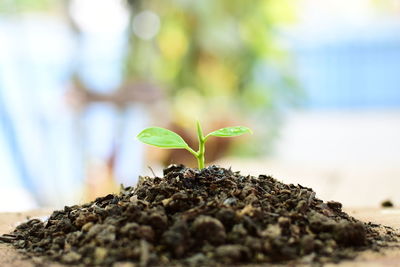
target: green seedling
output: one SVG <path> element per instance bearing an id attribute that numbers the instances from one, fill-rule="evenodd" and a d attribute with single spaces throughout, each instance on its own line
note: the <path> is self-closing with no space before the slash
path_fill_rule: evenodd
<path id="1" fill-rule="evenodd" d="M 205 165 L 205 143 L 209 137 L 213 136 L 220 137 L 231 137 L 238 136 L 242 135 L 246 133 L 252 133 L 251 129 L 241 126 L 222 128 L 218 130 L 212 132 L 204 136 L 200 123 L 197 120 L 197 131 L 199 146 L 198 151 L 196 151 L 189 146 L 183 139 L 183 138 L 174 132 L 164 128 L 158 127 L 151 127 L 145 129 L 136 136 L 142 142 L 146 144 L 151 145 L 162 148 L 173 149 L 184 149 L 188 150 L 191 154 L 195 156 L 197 160 L 199 169 L 203 169 Z"/>

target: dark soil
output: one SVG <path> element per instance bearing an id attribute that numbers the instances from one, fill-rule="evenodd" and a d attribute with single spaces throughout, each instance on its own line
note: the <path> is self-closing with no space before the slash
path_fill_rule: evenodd
<path id="1" fill-rule="evenodd" d="M 390 200 L 386 200 L 381 203 L 381 207 L 386 208 L 390 208 L 394 207 L 394 205 L 392 201 Z"/>
<path id="2" fill-rule="evenodd" d="M 398 240 L 398 236 L 393 229 L 359 221 L 349 216 L 341 210 L 342 206 L 339 202 L 319 200 L 311 189 L 300 185 L 284 184 L 269 176 L 243 176 L 238 172 L 213 166 L 200 170 L 187 168 L 181 165 L 172 165 L 165 169 L 163 178 L 141 177 L 137 188 L 127 187 L 122 189 L 119 195 L 109 195 L 80 206 L 65 207 L 64 210 L 54 212 L 47 221 L 43 222 L 37 219 L 31 220 L 18 226 L 10 235 L 2 236 L 1 241 L 10 243 L 30 256 L 42 256 L 47 259 L 69 264 L 116 266 L 120 263 L 135 263 L 128 266 L 164 266 L 168 265 L 195 266 L 210 266 L 223 263 L 229 266 L 236 264 L 278 262 L 303 262 L 314 263 L 335 262 L 354 257 L 359 250 L 376 249 Z"/>

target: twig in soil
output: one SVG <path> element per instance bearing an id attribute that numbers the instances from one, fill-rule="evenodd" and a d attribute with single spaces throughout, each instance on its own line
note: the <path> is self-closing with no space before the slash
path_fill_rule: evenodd
<path id="1" fill-rule="evenodd" d="M 141 253 L 140 258 L 140 266 L 144 266 L 142 267 L 148 266 L 149 256 L 149 247 L 148 242 L 142 239 L 140 242 L 140 249 Z"/>
<path id="2" fill-rule="evenodd" d="M 156 175 L 151 166 L 147 166 L 150 170 L 152 173 L 155 178 L 156 176 Z"/>
<path id="3" fill-rule="evenodd" d="M 6 242 L 9 243 L 17 239 L 18 239 L 17 236 L 9 234 L 5 234 L 1 236 L 0 237 L 0 241 Z"/>
<path id="4" fill-rule="evenodd" d="M 308 203 L 306 204 L 310 205 L 313 199 L 315 198 L 316 194 L 315 192 L 312 192 L 309 197 L 308 199 Z"/>

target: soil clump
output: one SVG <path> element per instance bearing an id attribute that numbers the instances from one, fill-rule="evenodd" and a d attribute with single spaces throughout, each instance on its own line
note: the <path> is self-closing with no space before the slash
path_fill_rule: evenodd
<path id="1" fill-rule="evenodd" d="M 394 207 L 394 205 L 392 201 L 390 200 L 386 200 L 381 203 L 381 207 L 386 208 L 390 208 Z"/>
<path id="2" fill-rule="evenodd" d="M 122 187 L 119 195 L 107 195 L 87 204 L 66 207 L 62 210 L 56 211 L 45 221 L 34 219 L 17 226 L 13 232 L 0 238 L 1 242 L 8 242 L 29 256 L 40 256 L 47 259 L 68 264 L 75 264 L 105 266 L 211 266 L 220 264 L 230 266 L 234 264 L 292 262 L 316 263 L 335 262 L 354 257 L 359 250 L 378 249 L 398 240 L 398 235 L 394 229 L 359 221 L 342 211 L 342 205 L 338 202 L 332 201 L 324 202 L 316 197 L 312 189 L 300 185 L 284 184 L 267 175 L 251 176 L 243 176 L 238 172 L 214 166 L 208 167 L 202 170 L 187 168 L 182 165 L 171 165 L 164 170 L 164 177 L 141 177 L 136 187 Z"/>

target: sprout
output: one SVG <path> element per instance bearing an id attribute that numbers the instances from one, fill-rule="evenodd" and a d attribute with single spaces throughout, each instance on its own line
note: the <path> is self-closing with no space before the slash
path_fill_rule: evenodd
<path id="1" fill-rule="evenodd" d="M 203 169 L 205 164 L 205 143 L 210 136 L 223 137 L 231 137 L 238 136 L 242 135 L 246 133 L 252 133 L 251 129 L 241 126 L 230 127 L 222 128 L 218 130 L 212 132 L 204 136 L 200 123 L 197 120 L 197 132 L 199 144 L 199 148 L 198 151 L 193 150 L 183 139 L 182 137 L 175 133 L 167 129 L 159 127 L 151 127 L 145 129 L 136 136 L 142 142 L 146 144 L 151 145 L 162 148 L 173 149 L 185 149 L 195 156 L 197 160 L 199 169 Z"/>

